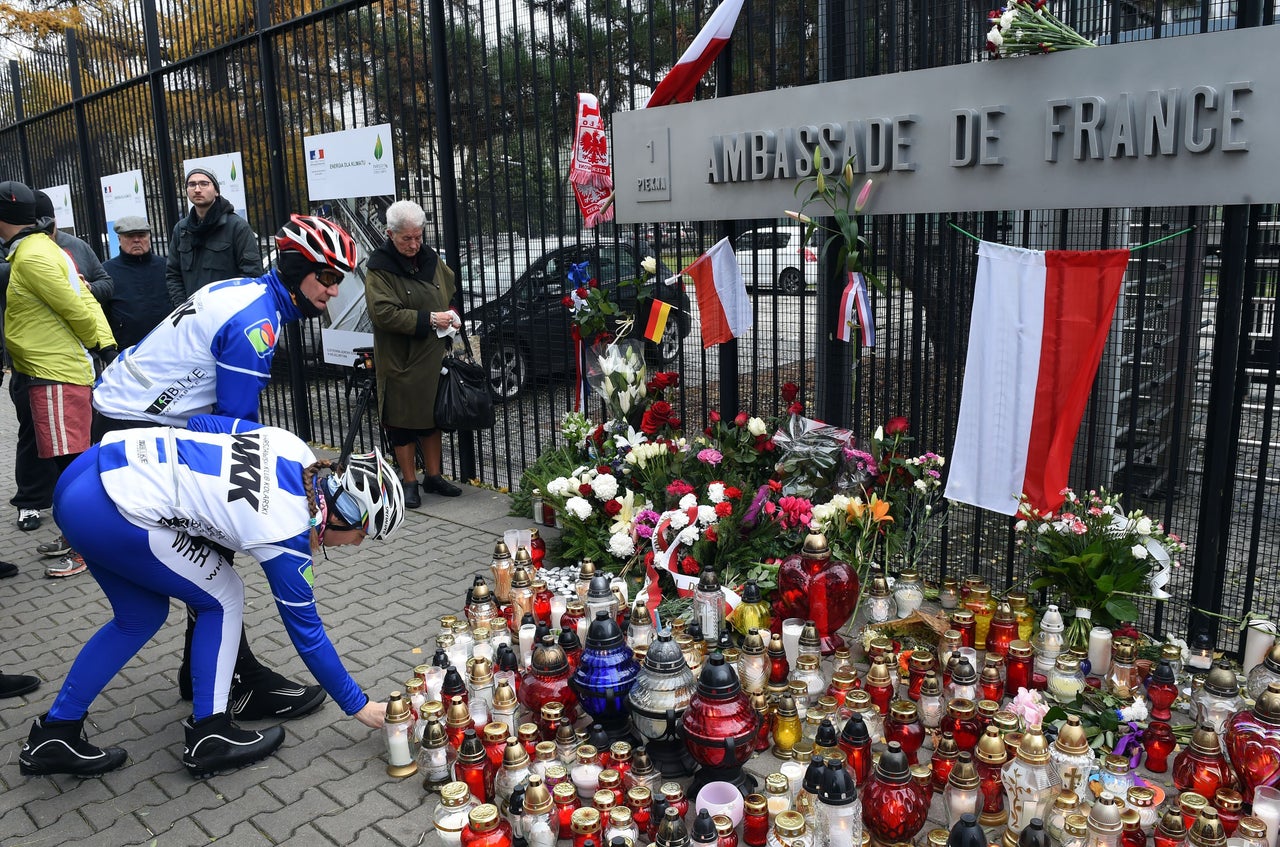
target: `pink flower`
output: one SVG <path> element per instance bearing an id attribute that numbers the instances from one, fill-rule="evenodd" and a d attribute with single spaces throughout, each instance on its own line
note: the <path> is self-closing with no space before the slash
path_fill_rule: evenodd
<path id="1" fill-rule="evenodd" d="M 784 528 L 789 528 L 802 526 L 809 527 L 812 517 L 812 503 L 807 499 L 788 495 L 783 497 L 778 501 L 778 505 L 782 512 L 781 523 Z"/>
<path id="2" fill-rule="evenodd" d="M 1022 722 L 1024 729 L 1034 726 L 1040 726 L 1049 709 L 1048 704 L 1043 701 L 1038 692 L 1020 687 L 1009 708 Z"/>
<path id="3" fill-rule="evenodd" d="M 723 456 L 721 452 L 712 448 L 706 448 L 697 453 L 697 460 L 714 466 L 719 464 L 723 460 Z"/>

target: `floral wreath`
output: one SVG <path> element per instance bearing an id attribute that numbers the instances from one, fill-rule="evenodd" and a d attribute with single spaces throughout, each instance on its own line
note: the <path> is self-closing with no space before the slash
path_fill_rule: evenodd
<path id="1" fill-rule="evenodd" d="M 680 549 L 690 547 L 718 523 L 719 517 L 714 506 L 698 503 L 695 495 L 691 493 L 682 497 L 677 508 L 665 511 L 659 515 L 650 538 L 653 553 L 652 560 L 648 567 L 648 592 L 651 599 L 651 608 L 656 608 L 661 599 L 657 569 L 665 570 L 671 575 L 679 595 L 683 597 L 691 596 L 698 583 L 698 578 L 684 573 L 675 565 Z M 729 588 L 722 585 L 721 590 L 731 611 L 741 603 L 741 596 Z"/>

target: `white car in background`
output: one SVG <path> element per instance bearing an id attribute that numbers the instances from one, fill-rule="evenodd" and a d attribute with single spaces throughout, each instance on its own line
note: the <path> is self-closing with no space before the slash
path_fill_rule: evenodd
<path id="1" fill-rule="evenodd" d="M 795 227 L 782 225 L 752 229 L 741 234 L 734 242 L 735 257 L 747 286 L 758 290 L 772 287 L 786 294 L 801 294 L 807 289 L 816 288 L 819 278 L 819 245 L 817 232 L 812 236 L 809 244 L 803 243 L 804 229 L 798 223 Z"/>

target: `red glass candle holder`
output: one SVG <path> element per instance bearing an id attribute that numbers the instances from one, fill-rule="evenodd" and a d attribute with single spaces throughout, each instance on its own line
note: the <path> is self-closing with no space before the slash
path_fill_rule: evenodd
<path id="1" fill-rule="evenodd" d="M 1168 758 L 1172 753 L 1176 745 L 1175 739 L 1170 726 L 1167 722 L 1152 720 L 1144 731 L 1141 738 L 1146 757 L 1145 765 L 1148 770 L 1157 773 L 1165 773 L 1168 769 Z"/>
<path id="2" fill-rule="evenodd" d="M 1153 720 L 1162 721 L 1167 721 L 1171 719 L 1172 715 L 1170 707 L 1177 698 L 1179 693 L 1174 674 L 1171 667 L 1167 661 L 1161 660 L 1160 664 L 1152 675 L 1147 686 L 1148 699 L 1151 705 L 1150 715 Z"/>
<path id="3" fill-rule="evenodd" d="M 1006 658 L 1006 673 L 1005 688 L 1008 693 L 1015 695 L 1020 688 L 1031 689 L 1034 664 L 1033 649 L 1028 642 L 1018 640 L 1011 643 Z"/>
<path id="4" fill-rule="evenodd" d="M 923 826 L 927 818 L 931 798 L 912 778 L 907 759 L 897 743 L 891 741 L 862 792 L 864 825 L 877 843 L 890 844 L 911 841 Z"/>
<path id="5" fill-rule="evenodd" d="M 959 751 L 973 752 L 981 735 L 983 728 L 977 713 L 976 705 L 973 701 L 962 698 L 950 701 L 947 706 L 947 712 L 942 721 L 941 730 L 951 734 Z"/>
<path id="6" fill-rule="evenodd" d="M 990 623 L 986 640 L 986 649 L 988 653 L 1001 656 L 1007 656 L 1010 645 L 1013 641 L 1018 639 L 1018 628 L 1017 619 L 1010 613 L 1007 618 L 998 612 Z"/>
<path id="7" fill-rule="evenodd" d="M 1172 776 L 1175 786 L 1182 792 L 1194 792 L 1211 799 L 1221 787 L 1234 788 L 1236 784 L 1235 775 L 1222 753 L 1217 733 L 1210 726 L 1201 726 L 1194 734 L 1190 745 L 1178 754 L 1173 765 Z"/>
<path id="8" fill-rule="evenodd" d="M 917 752 L 923 744 L 925 733 L 919 718 L 915 704 L 907 701 L 895 701 L 890 708 L 890 713 L 885 725 L 886 740 L 898 742 L 911 765 L 917 764 Z"/>

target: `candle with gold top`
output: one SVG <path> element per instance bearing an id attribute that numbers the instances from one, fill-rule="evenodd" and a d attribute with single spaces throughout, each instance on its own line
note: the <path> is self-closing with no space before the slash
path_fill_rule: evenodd
<path id="1" fill-rule="evenodd" d="M 1005 847 L 1017 847 L 1018 837 L 1033 818 L 1044 818 L 1046 808 L 1056 790 L 1056 774 L 1051 770 L 1049 746 L 1043 732 L 1039 726 L 1030 726 L 1022 735 L 1015 758 L 1003 766 L 1001 779 L 1004 786 L 1006 805 L 1008 812 L 1008 828 L 1004 837 Z"/>
<path id="2" fill-rule="evenodd" d="M 506 604 L 510 602 L 510 597 L 513 563 L 510 551 L 504 540 L 500 539 L 495 543 L 490 568 L 494 583 L 493 595 L 498 604 Z"/>

